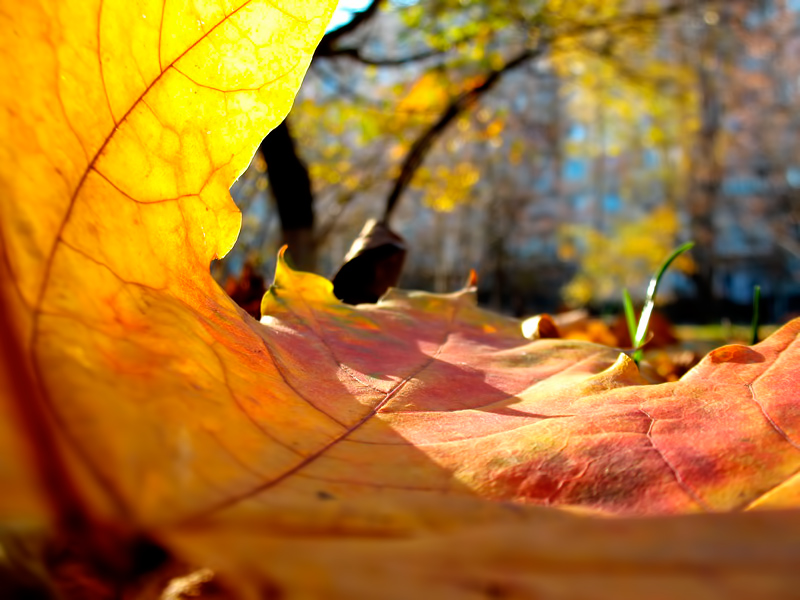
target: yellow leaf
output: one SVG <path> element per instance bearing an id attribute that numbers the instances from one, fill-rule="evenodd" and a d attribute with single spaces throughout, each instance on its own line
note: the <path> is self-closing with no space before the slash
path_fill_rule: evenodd
<path id="1" fill-rule="evenodd" d="M 503 131 L 505 126 L 504 122 L 500 119 L 496 119 L 488 124 L 485 131 L 486 138 L 494 138 L 499 136 Z"/>
<path id="2" fill-rule="evenodd" d="M 236 308 L 207 274 L 210 260 L 225 254 L 236 239 L 241 217 L 227 190 L 245 168 L 261 138 L 285 116 L 333 9 L 334 2 L 174 2 L 80 1 L 5 2 L 0 13 L 2 70 L 0 129 L 3 133 L 0 176 L 3 288 L 8 318 L 16 329 L 21 360 L 42 384 L 45 405 L 73 478 L 95 482 L 85 486 L 85 500 L 97 514 L 127 514 L 131 497 L 141 499 L 139 514 L 172 514 L 177 505 L 163 496 L 172 477 L 187 484 L 187 494 L 200 481 L 185 468 L 205 456 L 198 441 L 225 427 L 225 419 L 211 414 L 203 422 L 190 424 L 184 419 L 204 403 L 212 407 L 227 393 L 213 336 L 230 319 L 241 320 Z M 23 489 L 5 451 L 0 459 L 1 488 Z M 181 400 L 173 378 L 178 375 L 199 393 L 191 403 Z M 88 445 L 120 477 L 111 484 L 112 472 L 97 464 L 85 466 Z M 0 494 L 0 514 L 18 502 L 15 495 Z M 151 465 L 170 462 L 172 473 L 153 476 Z M 184 354 L 171 352 L 175 339 L 185 339 Z M 195 344 L 207 346 L 202 358 L 190 355 Z M 152 397 L 153 386 L 163 386 L 162 401 Z M 104 440 L 93 439 L 91 432 L 108 431 Z"/>
<path id="3" fill-rule="evenodd" d="M 419 112 L 429 112 L 438 110 L 448 102 L 450 96 L 448 92 L 448 85 L 445 79 L 437 72 L 427 72 L 416 81 L 408 93 L 398 105 L 398 111 Z"/>

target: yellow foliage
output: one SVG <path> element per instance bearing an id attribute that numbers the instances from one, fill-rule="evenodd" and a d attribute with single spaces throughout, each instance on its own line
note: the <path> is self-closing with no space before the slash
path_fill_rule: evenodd
<path id="1" fill-rule="evenodd" d="M 415 189 L 422 190 L 424 195 L 423 200 L 425 204 L 436 211 L 445 212 L 450 212 L 460 204 L 470 201 L 472 187 L 479 181 L 481 174 L 479 167 L 472 163 L 462 161 L 452 167 L 441 165 L 431 170 L 427 168 L 420 168 L 412 184 Z"/>
<path id="2" fill-rule="evenodd" d="M 611 25 L 595 35 L 598 39 L 568 36 L 557 39 L 552 50 L 552 61 L 556 70 L 565 80 L 564 92 L 572 118 L 597 134 L 590 136 L 579 151 L 573 147 L 573 152 L 591 156 L 620 154 L 626 148 L 643 143 L 650 147 L 685 147 L 692 138 L 687 134 L 696 128 L 696 122 L 686 122 L 685 113 L 697 113 L 686 108 L 697 106 L 695 72 L 692 65 L 676 62 L 666 62 L 658 55 L 652 23 L 632 28 L 619 28 Z M 570 13 L 570 18 L 582 18 L 591 21 L 612 21 L 630 4 L 621 0 L 610 2 L 569 3 L 562 9 Z M 558 13 L 560 19 L 566 16 Z"/>
<path id="3" fill-rule="evenodd" d="M 487 138 L 494 138 L 499 136 L 503 131 L 505 127 L 505 123 L 500 119 L 496 119 L 487 125 L 485 130 L 485 134 Z"/>
<path id="4" fill-rule="evenodd" d="M 675 245 L 681 228 L 676 212 L 666 207 L 660 207 L 641 220 L 631 222 L 626 221 L 617 226 L 610 235 L 605 235 L 587 226 L 568 226 L 563 229 L 562 253 L 566 256 L 575 256 L 576 248 L 580 248 L 579 271 L 564 291 L 565 298 L 570 305 L 580 306 L 595 302 L 620 300 L 623 288 L 628 288 L 632 293 L 643 292 L 647 282 Z M 689 253 L 679 256 L 670 269 L 691 273 L 694 266 Z"/>
<path id="5" fill-rule="evenodd" d="M 423 74 L 421 78 L 417 80 L 408 93 L 398 104 L 398 110 L 405 112 L 433 112 L 439 110 L 449 101 L 450 95 L 448 91 L 448 83 L 440 72 L 436 71 L 430 71 Z"/>
<path id="6" fill-rule="evenodd" d="M 509 151 L 509 160 L 512 165 L 516 166 L 520 164 L 522 160 L 525 149 L 525 143 L 518 139 L 512 141 Z"/>

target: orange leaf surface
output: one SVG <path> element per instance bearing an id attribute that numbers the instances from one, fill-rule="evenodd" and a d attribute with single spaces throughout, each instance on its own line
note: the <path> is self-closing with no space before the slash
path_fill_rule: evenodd
<path id="1" fill-rule="evenodd" d="M 326 280 L 279 265 L 275 283 L 263 300 L 261 324 L 237 307 L 210 277 L 207 263 L 231 248 L 240 219 L 226 189 L 246 165 L 261 136 L 284 116 L 332 10 L 332 3 L 281 2 L 200 3 L 179 9 L 171 2 L 80 2 L 3 4 L 3 85 L 0 90 L 3 142 L 0 164 L 2 253 L 2 328 L 11 335 L 3 345 L 0 458 L 1 522 L 63 523 L 83 513 L 90 527 L 124 525 L 164 544 L 177 558 L 216 569 L 242 597 L 264 595 L 273 585 L 286 596 L 370 597 L 376 586 L 397 585 L 397 598 L 424 595 L 582 597 L 603 581 L 610 598 L 652 592 L 671 580 L 668 596 L 712 597 L 725 588 L 742 595 L 763 584 L 782 594 L 798 583 L 792 567 L 800 556 L 800 518 L 796 512 L 695 517 L 643 520 L 590 518 L 522 504 L 569 505 L 620 515 L 655 515 L 796 506 L 800 455 L 796 399 L 799 320 L 752 349 L 735 345 L 717 350 L 678 383 L 646 386 L 632 361 L 605 346 L 557 339 L 524 340 L 518 322 L 477 309 L 470 291 L 445 296 L 394 291 L 376 306 L 349 307 L 336 301 Z M 620 574 L 638 572 L 634 585 Z"/>

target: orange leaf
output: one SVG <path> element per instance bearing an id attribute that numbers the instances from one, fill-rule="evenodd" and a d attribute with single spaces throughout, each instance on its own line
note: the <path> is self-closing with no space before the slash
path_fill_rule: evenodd
<path id="1" fill-rule="evenodd" d="M 262 593 L 276 576 L 288 595 L 370 596 L 376 586 L 408 581 L 399 598 L 439 590 L 454 596 L 517 594 L 558 588 L 569 598 L 588 593 L 570 574 L 594 573 L 618 597 L 655 589 L 675 569 L 677 590 L 715 591 L 701 575 L 711 569 L 730 588 L 743 578 L 740 553 L 754 547 L 753 564 L 772 568 L 747 580 L 787 590 L 798 554 L 798 514 L 753 516 L 675 518 L 676 534 L 665 521 L 601 520 L 494 501 L 572 505 L 626 515 L 738 510 L 752 506 L 794 506 L 800 460 L 795 403 L 798 320 L 753 349 L 733 345 L 714 352 L 678 383 L 647 387 L 632 362 L 605 346 L 555 339 L 525 342 L 518 322 L 477 309 L 469 291 L 446 296 L 395 291 L 377 306 L 350 307 L 335 301 L 329 281 L 289 270 L 281 260 L 259 324 L 233 303 L 208 274 L 208 262 L 232 246 L 240 217 L 226 192 L 265 132 L 284 116 L 332 10 L 332 2 L 205 4 L 179 10 L 171 3 L 98 2 L 5 5 L 1 14 L 5 85 L 0 86 L 4 143 L 0 163 L 2 250 L 2 326 L 11 339 L 3 348 L 0 436 L 0 489 L 0 519 L 87 528 L 81 542 L 96 546 L 85 560 L 98 560 L 104 548 L 125 552 L 125 544 L 111 544 L 122 529 L 157 540 L 180 558 L 219 569 L 228 584 L 244 595 Z M 529 587 L 531 565 L 559 567 Z M 612 575 L 644 568 L 641 588 Z M 340 568 L 355 566 L 363 580 L 345 585 Z M 442 553 L 449 544 L 459 545 L 452 574 Z M 305 581 L 304 563 L 319 570 L 320 578 Z M 657 536 L 667 536 L 666 552 L 653 547 Z M 557 557 L 547 559 L 548 548 L 558 540 Z M 385 571 L 368 577 L 370 564 Z M 414 563 L 392 570 L 397 559 Z"/>
<path id="2" fill-rule="evenodd" d="M 414 535 L 380 526 L 382 515 L 374 515 L 373 531 L 347 535 L 295 535 L 256 523 L 228 523 L 218 528 L 193 528 L 173 533 L 170 541 L 186 556 L 205 565 L 211 553 L 214 567 L 228 576 L 222 583 L 240 598 L 330 599 L 379 598 L 469 599 L 488 598 L 574 600 L 613 600 L 643 598 L 690 600 L 773 598 L 786 600 L 797 596 L 800 525 L 796 512 L 779 512 L 689 516 L 655 519 L 608 520 L 570 515 L 551 510 L 516 511 L 498 506 L 489 514 L 456 502 L 433 513 L 414 503 L 407 510 L 427 518 L 429 523 L 450 521 L 451 527 Z M 211 543 L 227 550 L 223 553 L 208 552 Z"/>

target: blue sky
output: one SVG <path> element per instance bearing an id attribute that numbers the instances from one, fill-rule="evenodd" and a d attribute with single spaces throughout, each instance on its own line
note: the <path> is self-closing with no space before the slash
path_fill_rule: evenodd
<path id="1" fill-rule="evenodd" d="M 329 25 L 328 30 L 334 29 L 349 21 L 352 17 L 352 12 L 362 10 L 370 3 L 370 0 L 341 0 L 338 4 L 337 8 Z"/>

